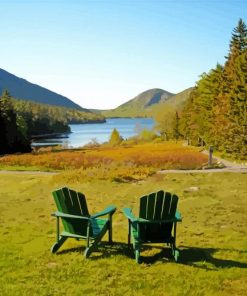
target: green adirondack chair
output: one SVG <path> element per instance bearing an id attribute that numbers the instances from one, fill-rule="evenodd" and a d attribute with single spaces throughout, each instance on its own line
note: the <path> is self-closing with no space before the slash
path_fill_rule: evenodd
<path id="1" fill-rule="evenodd" d="M 167 243 L 171 248 L 174 259 L 178 262 L 179 251 L 176 247 L 176 230 L 177 222 L 182 221 L 181 215 L 177 210 L 178 197 L 174 194 L 167 192 L 161 191 L 156 192 L 142 197 L 141 196 L 140 201 L 139 217 L 134 216 L 130 208 L 124 208 L 123 211 L 128 220 L 129 225 L 128 240 L 128 245 L 130 245 L 130 241 L 132 237 L 133 247 L 137 264 L 141 262 L 140 252 L 142 244 L 149 243 Z"/>
<path id="2" fill-rule="evenodd" d="M 109 238 L 109 243 L 112 243 L 112 216 L 116 210 L 116 206 L 110 206 L 101 212 L 90 216 L 88 209 L 85 197 L 82 193 L 72 190 L 66 187 L 56 190 L 57 191 L 52 192 L 58 211 L 51 215 L 57 217 L 57 239 L 56 243 L 52 246 L 51 251 L 53 253 L 57 252 L 58 250 L 68 238 L 74 238 L 78 240 L 86 239 L 86 249 L 84 254 L 87 259 L 103 237 L 108 230 Z M 59 220 L 61 218 L 64 227 L 64 231 L 60 233 Z M 107 215 L 109 216 L 106 218 L 98 218 Z"/>

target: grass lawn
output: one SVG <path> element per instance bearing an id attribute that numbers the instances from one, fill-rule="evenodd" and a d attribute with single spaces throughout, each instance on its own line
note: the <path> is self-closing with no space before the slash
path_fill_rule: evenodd
<path id="1" fill-rule="evenodd" d="M 106 180 L 83 180 L 67 179 L 68 173 L 64 175 L 0 174 L 0 223 L 1 227 L 0 248 L 0 279 L 1 295 L 156 295 L 246 295 L 247 281 L 247 174 L 235 173 L 182 174 L 152 175 L 141 181 L 123 183 Z M 140 196 L 161 189 L 174 192 L 180 197 L 178 206 L 184 221 L 178 225 L 177 243 L 181 251 L 180 263 L 173 262 L 167 249 L 162 250 L 161 245 L 149 246 L 143 250 L 144 262 L 140 265 L 136 264 L 132 254 L 127 247 L 127 221 L 120 210 L 124 207 L 131 206 L 137 214 Z M 55 241 L 55 219 L 49 215 L 56 210 L 50 191 L 65 185 L 85 193 L 88 201 L 89 208 L 92 213 L 102 209 L 109 204 L 115 204 L 119 210 L 113 215 L 113 238 L 115 243 L 112 247 L 104 244 L 108 237 L 104 237 L 102 246 L 87 259 L 83 257 L 85 242 L 69 239 L 56 255 L 50 253 L 50 248 Z M 187 190 L 190 186 L 198 187 L 198 191 Z"/>

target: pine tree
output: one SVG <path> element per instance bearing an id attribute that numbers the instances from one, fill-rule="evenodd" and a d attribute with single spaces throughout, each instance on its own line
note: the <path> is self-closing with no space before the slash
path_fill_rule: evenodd
<path id="1" fill-rule="evenodd" d="M 111 134 L 109 142 L 110 145 L 115 146 L 119 145 L 123 140 L 123 139 L 120 135 L 116 128 L 114 128 Z"/>
<path id="2" fill-rule="evenodd" d="M 17 116 L 14 110 L 9 92 L 6 90 L 4 90 L 1 98 L 0 99 L 0 126 L 1 130 L 0 135 L 0 153 L 28 152 L 31 151 L 31 147 L 30 142 L 27 137 L 24 133 L 24 124 L 22 118 L 17 119 Z"/>
<path id="3" fill-rule="evenodd" d="M 233 31 L 230 43 L 230 49 L 225 66 L 224 72 L 225 74 L 227 89 L 228 90 L 226 96 L 228 101 L 229 109 L 227 115 L 229 122 L 229 126 L 226 139 L 227 139 L 226 144 L 228 151 L 236 155 L 242 155 L 243 157 L 247 157 L 247 150 L 246 146 L 247 142 L 247 112 L 246 108 L 247 102 L 247 29 L 245 24 L 242 19 L 240 19 L 237 26 Z"/>
<path id="4" fill-rule="evenodd" d="M 229 55 L 227 59 L 229 60 L 234 57 L 239 55 L 246 49 L 247 43 L 247 29 L 245 24 L 241 17 L 236 28 L 233 29 L 232 37 L 230 43 L 230 48 Z"/>
<path id="5" fill-rule="evenodd" d="M 181 130 L 186 138 L 190 138 L 190 143 L 194 144 L 198 144 L 198 140 L 205 142 L 208 146 L 213 145 L 219 150 L 223 150 L 234 155 L 238 158 L 246 159 L 247 157 L 247 60 L 247 29 L 245 24 L 241 18 L 237 26 L 233 31 L 231 40 L 229 53 L 226 59 L 225 66 L 217 65 L 215 69 L 203 74 L 191 94 L 188 101 L 187 101 L 181 114 Z"/>
<path id="6" fill-rule="evenodd" d="M 180 130 L 180 118 L 178 114 L 178 111 L 176 111 L 175 114 L 174 123 L 173 132 L 173 136 L 177 141 L 181 135 Z"/>

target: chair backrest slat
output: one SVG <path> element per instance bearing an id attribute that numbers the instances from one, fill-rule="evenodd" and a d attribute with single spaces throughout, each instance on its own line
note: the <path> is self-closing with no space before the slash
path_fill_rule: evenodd
<path id="1" fill-rule="evenodd" d="M 139 216 L 140 217 L 144 219 L 146 219 L 147 213 L 148 200 L 148 196 L 143 196 L 140 200 Z"/>
<path id="2" fill-rule="evenodd" d="M 171 193 L 167 192 L 165 192 L 164 197 L 163 204 L 163 208 L 162 212 L 161 219 L 168 219 L 169 217 L 171 198 L 172 199 Z"/>
<path id="3" fill-rule="evenodd" d="M 64 187 L 64 188 L 54 191 L 53 194 L 58 210 L 64 213 L 79 215 L 88 216 L 89 214 L 85 197 L 82 193 L 77 192 L 68 188 Z"/>
<path id="4" fill-rule="evenodd" d="M 163 205 L 164 197 L 164 191 L 160 190 L 162 191 L 158 191 L 156 195 L 156 198 L 155 211 L 153 219 L 156 220 L 161 220 L 162 214 Z"/>
<path id="5" fill-rule="evenodd" d="M 156 194 L 157 193 L 153 193 L 149 194 L 149 195 L 147 199 L 147 203 L 146 218 L 148 220 L 153 220 L 155 211 Z"/>
<path id="6" fill-rule="evenodd" d="M 161 190 L 156 193 L 150 193 L 149 195 L 141 197 L 140 200 L 140 206 L 139 217 L 144 219 L 151 220 L 164 220 L 172 218 L 175 216 L 178 201 L 178 197 L 168 192 L 165 192 Z"/>
<path id="7" fill-rule="evenodd" d="M 67 188 L 62 188 L 62 192 L 65 206 L 64 210 L 69 214 L 79 214 L 78 211 L 75 210 L 75 208 L 72 197 L 71 196 L 70 190 Z"/>
<path id="8" fill-rule="evenodd" d="M 172 197 L 171 203 L 170 207 L 169 218 L 171 218 L 175 217 L 177 206 L 178 201 L 178 197 L 174 194 Z"/>
<path id="9" fill-rule="evenodd" d="M 65 208 L 63 196 L 61 191 L 56 191 L 52 192 L 52 194 L 54 198 L 58 211 L 63 212 L 64 207 Z"/>
<path id="10" fill-rule="evenodd" d="M 77 192 L 78 198 L 80 201 L 80 203 L 83 217 L 84 216 L 89 216 L 89 213 L 86 201 L 85 195 L 81 194 L 83 193 Z"/>
<path id="11" fill-rule="evenodd" d="M 88 217 L 89 215 L 88 209 L 85 197 L 82 193 L 77 192 L 66 187 L 60 189 L 53 192 L 52 193 L 56 204 L 59 211 L 63 213 L 80 216 L 84 216 Z M 87 223 L 86 219 L 85 221 L 76 219 L 68 219 L 64 218 L 62 219 L 65 231 L 72 233 L 81 235 L 85 235 L 86 233 Z"/>

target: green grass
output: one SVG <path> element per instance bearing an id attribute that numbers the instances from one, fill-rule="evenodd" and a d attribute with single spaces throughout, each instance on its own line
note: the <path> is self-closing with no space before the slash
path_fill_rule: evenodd
<path id="1" fill-rule="evenodd" d="M 225 160 L 232 162 L 236 164 L 245 165 L 247 165 L 247 158 L 246 160 L 240 159 L 239 159 L 235 156 L 231 154 L 225 152 L 215 151 L 214 154 L 216 156 L 224 159 Z"/>
<path id="2" fill-rule="evenodd" d="M 80 181 L 66 181 L 66 177 L 43 175 L 0 174 L 0 223 L 1 227 L 0 248 L 0 279 L 1 295 L 143 295 L 246 295 L 247 283 L 247 190 L 246 186 L 247 174 L 220 173 L 194 174 L 178 174 L 154 175 L 142 181 L 130 183 L 120 183 L 101 180 Z M 177 241 L 181 252 L 181 263 L 176 263 L 171 260 L 166 248 L 163 252 L 161 245 L 144 248 L 144 263 L 137 265 L 126 245 L 127 237 L 127 222 L 121 211 L 124 206 L 131 206 L 136 214 L 140 195 L 160 189 L 175 192 L 180 197 L 179 208 L 183 217 L 183 222 L 179 224 Z M 66 242 L 57 255 L 50 254 L 50 247 L 55 241 L 55 219 L 49 215 L 56 210 L 50 191 L 65 185 L 86 194 L 89 208 L 92 213 L 102 209 L 109 204 L 115 204 L 119 210 L 114 214 L 113 235 L 115 243 L 112 247 L 103 244 L 88 260 L 83 257 L 85 242 L 79 242 L 71 239 Z M 197 186 L 199 191 L 187 192 L 190 186 Z"/>

